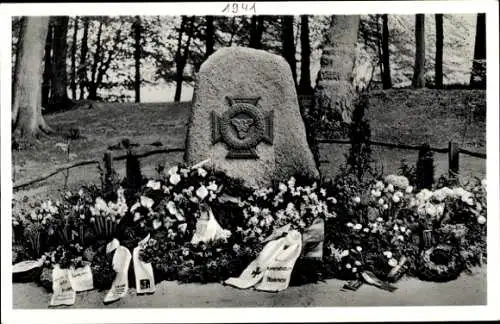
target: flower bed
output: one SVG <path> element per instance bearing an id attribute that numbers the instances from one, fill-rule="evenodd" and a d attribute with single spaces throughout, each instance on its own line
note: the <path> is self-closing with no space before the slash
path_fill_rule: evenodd
<path id="1" fill-rule="evenodd" d="M 378 280 L 396 282 L 404 273 L 425 280 L 441 281 L 455 279 L 463 270 L 482 263 L 486 258 L 486 189 L 484 181 L 463 187 L 426 189 L 417 192 L 405 177 L 393 175 L 365 184 L 360 184 L 347 175 L 330 182 L 311 181 L 297 176 L 268 188 L 250 189 L 221 173 L 215 173 L 199 165 L 190 168 L 180 165 L 159 174 L 155 179 L 146 179 L 139 191 L 120 187 L 109 194 L 96 186 L 83 188 L 76 193 L 67 192 L 59 202 L 44 201 L 13 217 L 15 261 L 42 258 L 47 269 L 59 264 L 61 268 L 78 267 L 90 262 L 96 288 L 108 289 L 114 276 L 110 256 L 105 253 L 106 244 L 115 238 L 132 251 L 144 237 L 150 234 L 150 240 L 143 244 L 140 256 L 143 261 L 151 263 L 157 280 L 178 280 L 184 282 L 219 282 L 238 275 L 258 254 L 268 237 L 284 226 L 304 233 L 320 219 L 324 225 L 324 237 L 322 247 L 322 258 L 314 260 L 302 257 L 296 264 L 292 278 L 292 284 L 330 278 L 353 280 L 371 272 Z M 215 238 L 205 242 L 192 239 L 207 210 L 212 211 L 220 225 Z"/>

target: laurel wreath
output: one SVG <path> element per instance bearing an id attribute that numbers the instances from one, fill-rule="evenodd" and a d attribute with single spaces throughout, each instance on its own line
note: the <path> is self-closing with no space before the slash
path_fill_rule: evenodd
<path id="1" fill-rule="evenodd" d="M 443 244 L 438 245 L 430 248 L 422 252 L 420 263 L 420 271 L 419 271 L 421 279 L 431 281 L 447 281 L 456 279 L 460 274 L 463 269 L 463 265 L 457 251 L 451 245 Z M 432 260 L 436 253 L 439 253 L 445 256 L 448 261 L 446 264 L 439 264 Z"/>

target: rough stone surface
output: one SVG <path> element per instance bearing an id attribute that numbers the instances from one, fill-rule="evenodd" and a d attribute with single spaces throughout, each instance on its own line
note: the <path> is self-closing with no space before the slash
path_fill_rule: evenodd
<path id="1" fill-rule="evenodd" d="M 319 173 L 307 143 L 305 129 L 299 108 L 298 100 L 290 67 L 282 57 L 259 50 L 240 47 L 228 47 L 219 50 L 207 59 L 201 67 L 197 76 L 186 144 L 185 162 L 191 165 L 210 157 L 212 165 L 215 169 L 225 171 L 229 176 L 242 179 L 250 186 L 269 186 L 273 179 L 284 180 L 297 173 L 318 178 Z M 254 148 L 259 159 L 227 159 L 228 147 L 223 141 L 212 144 L 212 112 L 221 115 L 231 107 L 226 98 L 251 98 L 260 97 L 256 107 L 266 115 L 273 111 L 273 145 L 263 140 Z"/>

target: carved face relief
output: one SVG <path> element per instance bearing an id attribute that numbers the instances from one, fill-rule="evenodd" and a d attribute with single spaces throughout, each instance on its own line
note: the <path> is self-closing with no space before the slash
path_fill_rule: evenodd
<path id="1" fill-rule="evenodd" d="M 250 158 L 254 159 L 258 158 L 254 148 L 262 141 L 272 144 L 273 138 L 273 115 L 272 111 L 266 114 L 256 107 L 259 98 L 227 98 L 230 108 L 221 115 L 219 115 L 214 112 L 212 116 L 212 130 L 213 144 L 221 141 L 225 143 L 229 151 L 226 157 L 233 159 L 246 159 Z"/>

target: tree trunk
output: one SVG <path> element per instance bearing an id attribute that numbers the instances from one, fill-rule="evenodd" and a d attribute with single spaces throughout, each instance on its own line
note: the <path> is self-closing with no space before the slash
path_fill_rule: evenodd
<path id="1" fill-rule="evenodd" d="M 383 64 L 383 88 L 388 89 L 392 88 L 391 72 L 390 65 L 389 41 L 388 14 L 383 14 L 382 17 L 383 22 L 382 39 Z"/>
<path id="2" fill-rule="evenodd" d="M 89 82 L 88 89 L 89 94 L 88 95 L 88 99 L 93 100 L 97 100 L 97 92 L 98 86 L 96 81 L 98 76 L 97 71 L 98 73 L 98 66 L 102 61 L 102 55 L 101 51 L 102 47 L 101 37 L 102 37 L 103 20 L 101 18 L 99 25 L 97 36 L 96 45 L 96 50 L 94 54 L 93 64 L 91 70 L 91 81 Z"/>
<path id="3" fill-rule="evenodd" d="M 86 84 L 88 79 L 87 76 L 87 71 L 86 62 L 88 51 L 88 39 L 89 21 L 89 17 L 84 17 L 83 20 L 84 23 L 83 28 L 83 33 L 81 45 L 81 50 L 79 71 L 78 76 L 79 74 L 80 90 L 80 100 L 84 100 L 85 90 Z"/>
<path id="4" fill-rule="evenodd" d="M 135 47 L 134 53 L 135 65 L 135 80 L 134 84 L 135 96 L 135 102 L 138 103 L 140 102 L 141 74 L 140 70 L 141 64 L 141 56 L 142 51 L 141 44 L 141 31 L 142 27 L 140 17 L 136 15 L 136 19 L 133 27 L 134 31 Z"/>
<path id="5" fill-rule="evenodd" d="M 208 58 L 214 51 L 214 36 L 215 38 L 214 31 L 214 16 L 207 16 L 206 19 L 206 47 L 205 58 Z"/>
<path id="6" fill-rule="evenodd" d="M 415 61 L 414 68 L 414 72 L 412 82 L 412 87 L 417 88 L 421 88 L 425 87 L 425 14 L 416 14 L 415 34 L 416 42 Z"/>
<path id="7" fill-rule="evenodd" d="M 470 82 L 471 87 L 486 89 L 486 20 L 485 13 L 478 13 L 477 16 L 476 32 L 475 41 L 474 54 L 474 58 Z"/>
<path id="8" fill-rule="evenodd" d="M 309 36 L 309 30 L 308 15 L 301 15 L 301 30 L 300 34 L 301 48 L 301 75 L 299 87 L 299 92 L 302 94 L 309 95 L 313 93 L 313 90 L 311 85 L 310 64 L 310 60 L 311 52 Z"/>
<path id="9" fill-rule="evenodd" d="M 293 30 L 294 16 L 282 16 L 282 55 L 290 66 L 294 81 L 295 85 L 297 85 L 296 60 L 295 55 L 294 34 Z"/>
<path id="10" fill-rule="evenodd" d="M 176 88 L 174 98 L 174 102 L 179 102 L 181 96 L 183 76 L 182 77 L 183 70 L 183 66 L 181 71 L 182 49 L 182 38 L 186 27 L 187 21 L 187 16 L 182 16 L 181 22 L 178 33 L 177 45 L 176 58 L 175 56 L 176 64 Z"/>
<path id="11" fill-rule="evenodd" d="M 383 79 L 384 73 L 383 57 L 382 40 L 383 36 L 381 31 L 379 22 L 380 20 L 380 15 L 376 15 L 376 28 L 377 32 L 376 37 L 378 56 L 378 64 L 379 66 L 381 79 L 382 77 Z"/>
<path id="12" fill-rule="evenodd" d="M 53 63 L 51 89 L 51 93 L 49 103 L 50 110 L 59 110 L 65 108 L 69 100 L 67 92 L 68 81 L 67 74 L 67 36 L 69 20 L 68 15 L 54 18 L 54 28 L 53 51 Z"/>
<path id="13" fill-rule="evenodd" d="M 264 28 L 264 23 L 263 16 L 257 16 L 253 15 L 251 19 L 250 41 L 249 47 L 257 49 L 261 49 L 262 47 L 262 36 Z"/>
<path id="14" fill-rule="evenodd" d="M 43 133 L 52 132 L 41 115 L 41 93 L 44 46 L 48 31 L 49 17 L 41 17 L 31 16 L 22 18 L 22 33 L 19 40 L 19 51 L 17 51 L 17 66 L 14 76 L 14 97 L 12 109 L 12 116 L 13 130 L 21 136 L 33 136 L 37 137 Z"/>
<path id="15" fill-rule="evenodd" d="M 338 116 L 338 120 L 346 122 L 351 122 L 355 92 L 352 85 L 355 56 L 357 39 L 360 21 L 360 15 L 337 15 L 332 17 L 331 24 L 326 36 L 325 43 L 320 61 L 321 66 L 318 75 L 317 85 L 315 91 L 315 109 L 319 109 L 323 115 L 330 111 Z"/>
<path id="16" fill-rule="evenodd" d="M 183 17 L 183 22 L 181 22 L 181 26 L 179 34 L 178 45 L 177 57 L 176 62 L 176 89 L 174 97 L 174 102 L 179 102 L 181 98 L 182 86 L 184 79 L 183 74 L 185 66 L 186 66 L 189 54 L 189 49 L 193 35 L 195 22 L 195 16 L 192 16 L 188 22 L 187 19 L 188 18 Z M 187 22 L 189 25 L 189 29 L 187 32 L 188 38 L 184 47 L 184 51 L 182 54 L 182 33 L 184 32 Z"/>
<path id="17" fill-rule="evenodd" d="M 444 37 L 443 32 L 443 14 L 435 14 L 436 30 L 436 42 L 435 65 L 435 87 L 440 90 L 443 86 L 443 41 Z"/>
<path id="18" fill-rule="evenodd" d="M 52 23 L 50 18 L 49 23 L 47 35 L 45 42 L 44 69 L 43 75 L 42 92 L 42 107 L 48 107 L 51 86 L 52 74 L 52 54 L 53 32 L 53 28 Z"/>
<path id="19" fill-rule="evenodd" d="M 76 72 L 76 61 L 77 41 L 78 27 L 79 19 L 77 15 L 74 19 L 74 24 L 72 41 L 71 50 L 71 87 L 72 99 L 75 100 L 77 99 L 77 95 L 76 93 L 77 89 Z"/>

